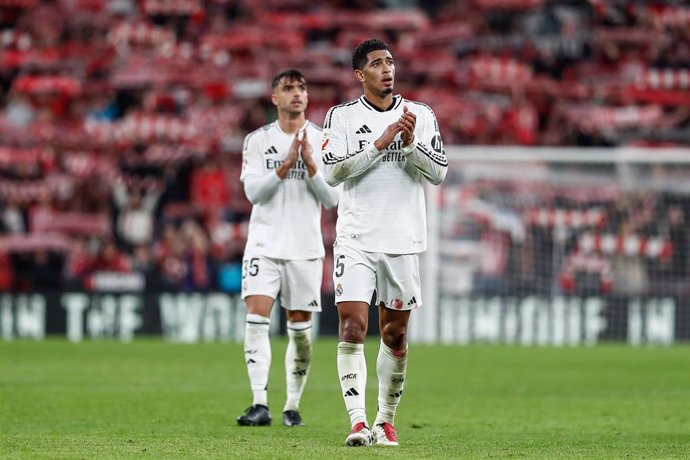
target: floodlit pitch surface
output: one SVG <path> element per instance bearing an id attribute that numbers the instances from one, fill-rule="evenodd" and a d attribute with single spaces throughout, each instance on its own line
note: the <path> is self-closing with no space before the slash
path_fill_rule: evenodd
<path id="1" fill-rule="evenodd" d="M 138 339 L 131 343 L 85 341 L 77 345 L 51 338 L 43 342 L 0 342 L 0 458 L 320 458 L 382 457 L 387 458 L 435 458 L 521 457 L 544 458 L 687 458 L 690 454 L 690 349 L 687 345 L 668 348 L 636 348 L 623 345 L 603 345 L 592 348 L 532 348 L 497 346 L 448 347 L 415 345 L 411 348 L 407 382 L 396 422 L 401 448 L 349 448 L 343 445 L 349 427 L 336 374 L 336 340 L 319 340 L 315 345 L 313 365 L 301 408 L 307 427 L 289 429 L 280 424 L 284 395 L 284 340 L 274 340 L 269 397 L 274 423 L 272 427 L 250 428 L 237 426 L 234 419 L 251 403 L 241 344 L 170 344 L 154 339 Z M 369 378 L 367 389 L 368 415 L 373 423 L 376 401 L 375 360 L 378 342 L 367 343 Z"/>

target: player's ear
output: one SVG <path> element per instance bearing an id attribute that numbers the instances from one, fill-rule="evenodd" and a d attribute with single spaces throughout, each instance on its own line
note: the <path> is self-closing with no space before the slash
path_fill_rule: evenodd
<path id="1" fill-rule="evenodd" d="M 278 105 L 278 100 L 276 95 L 274 94 L 276 93 L 272 93 L 271 98 L 273 105 L 277 107 Z"/>
<path id="2" fill-rule="evenodd" d="M 364 82 L 365 80 L 363 72 L 359 69 L 355 69 L 354 71 L 356 79 L 360 82 Z"/>

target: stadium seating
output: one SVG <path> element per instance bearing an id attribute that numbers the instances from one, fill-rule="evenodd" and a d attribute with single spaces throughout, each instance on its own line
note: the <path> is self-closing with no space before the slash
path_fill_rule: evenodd
<path id="1" fill-rule="evenodd" d="M 0 257 L 13 262 L 0 273 L 0 288 L 7 290 L 29 290 L 38 286 L 34 269 L 47 250 L 56 279 L 83 285 L 96 270 L 144 271 L 168 289 L 208 290 L 237 285 L 229 277 L 241 257 L 250 207 L 238 182 L 242 137 L 274 118 L 270 97 L 270 77 L 287 66 L 301 69 L 310 81 L 309 118 L 319 124 L 329 106 L 360 95 L 349 63 L 351 47 L 366 37 L 382 37 L 394 46 L 398 68 L 398 89 L 408 97 L 428 103 L 437 113 L 446 144 L 550 145 L 555 146 L 690 145 L 690 7 L 635 2 L 508 0 L 470 0 L 427 2 L 397 2 L 405 8 L 388 9 L 372 7 L 377 2 L 348 2 L 181 0 L 66 0 L 48 3 L 38 0 L 0 0 L 0 201 Z M 154 188 L 162 193 L 153 213 L 155 225 L 150 245 L 133 246 L 123 239 L 116 224 L 123 208 L 114 205 L 113 193 L 116 183 L 125 183 L 132 194 L 144 197 Z M 563 267 L 563 287 L 572 289 L 572 274 L 582 261 L 574 257 Z M 333 241 L 333 212 L 324 215 L 325 235 Z M 589 264 L 586 268 L 606 273 L 605 265 Z M 534 223 L 554 218 L 535 213 Z"/>

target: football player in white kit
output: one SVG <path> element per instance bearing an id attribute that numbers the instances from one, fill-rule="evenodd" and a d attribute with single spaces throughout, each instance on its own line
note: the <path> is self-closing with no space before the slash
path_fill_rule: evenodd
<path id="1" fill-rule="evenodd" d="M 423 185 L 424 180 L 436 185 L 444 179 L 448 164 L 435 115 L 429 106 L 394 95 L 395 62 L 388 46 L 380 40 L 372 39 L 362 43 L 353 51 L 352 62 L 355 76 L 364 89 L 359 99 L 330 108 L 326 116 L 321 146 L 326 180 L 330 185 L 342 184 L 338 213 L 333 279 L 340 322 L 337 364 L 342 393 L 351 423 L 351 430 L 345 442 L 351 446 L 367 446 L 373 443 L 389 446 L 398 446 L 394 420 L 406 377 L 407 347 L 406 333 L 411 310 L 422 306 L 417 254 L 426 250 L 426 215 Z M 370 431 L 365 409 L 365 393 L 367 374 L 364 346 L 368 325 L 369 303 L 375 290 L 381 340 L 376 367 L 378 379 L 378 412 Z"/>
<path id="2" fill-rule="evenodd" d="M 330 208 L 337 204 L 337 191 L 324 181 L 322 158 L 313 154 L 313 145 L 320 145 L 321 129 L 306 119 L 305 112 L 308 102 L 307 82 L 302 74 L 294 69 L 277 74 L 272 83 L 272 102 L 277 107 L 278 120 L 246 135 L 243 148 L 243 163 L 241 177 L 246 195 L 253 205 L 242 267 L 242 293 L 247 309 L 244 351 L 254 403 L 237 419 L 238 425 L 249 426 L 271 425 L 271 416 L 268 408 L 267 387 L 271 356 L 269 333 L 270 315 L 274 301 L 280 293 L 280 305 L 286 309 L 288 344 L 285 358 L 287 397 L 283 410 L 283 423 L 287 426 L 302 426 L 303 422 L 299 412 L 299 405 L 309 370 L 312 346 L 311 342 L 312 312 L 322 311 L 320 297 L 324 251 L 321 229 L 321 205 Z"/>

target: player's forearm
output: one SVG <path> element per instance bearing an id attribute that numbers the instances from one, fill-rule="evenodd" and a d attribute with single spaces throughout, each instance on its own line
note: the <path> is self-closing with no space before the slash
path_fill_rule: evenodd
<path id="1" fill-rule="evenodd" d="M 444 152 L 438 152 L 434 150 L 429 146 L 416 140 L 410 146 L 403 148 L 403 153 L 406 157 L 407 161 L 413 165 L 417 169 L 434 185 L 440 184 L 444 179 L 446 175 L 448 167 L 448 162 Z"/>
<path id="2" fill-rule="evenodd" d="M 286 160 L 275 170 L 276 174 L 281 180 L 286 178 L 291 168 L 295 165 L 295 161 L 288 161 Z"/>
<path id="3" fill-rule="evenodd" d="M 348 179 L 359 176 L 366 171 L 381 158 L 381 153 L 372 142 L 363 148 L 362 150 L 340 157 L 331 152 L 324 153 L 324 173 L 326 182 L 332 187 L 337 185 Z"/>
<path id="4" fill-rule="evenodd" d="M 247 176 L 244 180 L 244 186 L 245 194 L 250 202 L 253 204 L 258 204 L 270 200 L 276 192 L 281 183 L 281 178 L 274 172 L 262 176 L 254 175 Z"/>
<path id="5" fill-rule="evenodd" d="M 338 204 L 338 193 L 336 189 L 328 185 L 323 175 L 317 170 L 315 174 L 309 177 L 306 181 L 308 187 L 325 208 L 329 209 Z"/>
<path id="6" fill-rule="evenodd" d="M 303 157 L 303 161 L 307 169 L 308 177 L 311 178 L 315 176 L 319 171 L 318 167 L 311 156 L 309 159 Z"/>

